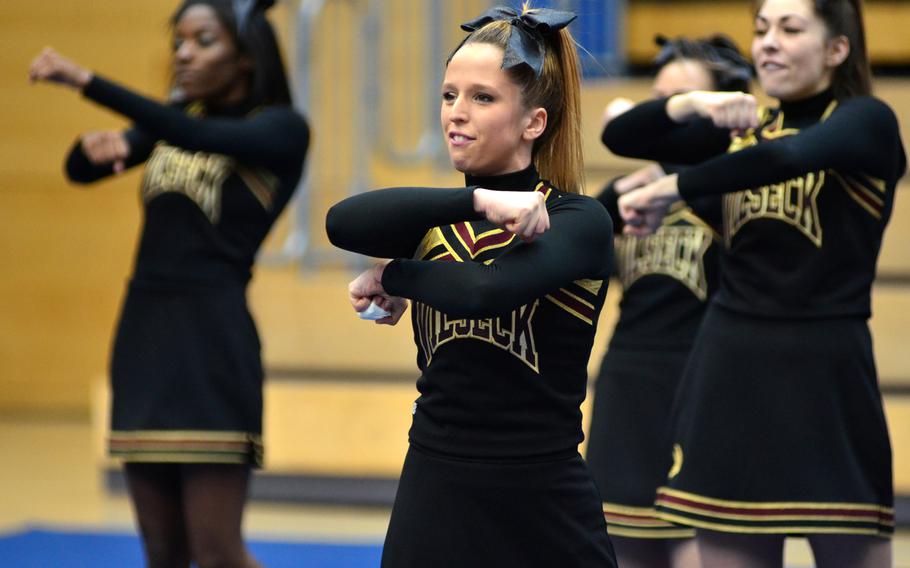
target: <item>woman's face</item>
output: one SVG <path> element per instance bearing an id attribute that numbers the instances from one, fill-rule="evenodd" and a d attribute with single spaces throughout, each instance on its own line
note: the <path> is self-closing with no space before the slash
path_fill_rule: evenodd
<path id="1" fill-rule="evenodd" d="M 525 109 L 520 89 L 501 68 L 504 50 L 496 46 L 483 43 L 471 43 L 460 48 L 449 62 L 442 87 L 441 122 L 452 164 L 459 171 L 474 175 L 496 175 L 522 170 L 530 164 L 534 139 L 542 134 L 546 125 L 546 111 L 542 109 Z"/>
<path id="2" fill-rule="evenodd" d="M 752 54 L 761 86 L 768 95 L 783 100 L 799 100 L 821 92 L 830 86 L 834 70 L 846 57 L 844 38 L 829 40 L 825 22 L 815 14 L 812 4 L 809 0 L 766 0 L 762 5 L 755 19 L 755 34 L 752 45 Z"/>
<path id="3" fill-rule="evenodd" d="M 226 103 L 238 102 L 247 96 L 248 89 L 248 78 L 251 68 L 250 60 L 240 54 L 232 37 L 221 23 L 212 7 L 204 4 L 196 4 L 186 9 L 177 22 L 174 31 L 174 68 L 175 86 L 181 90 L 187 99 Z"/>
<path id="4" fill-rule="evenodd" d="M 663 66 L 655 78 L 652 89 L 653 94 L 655 98 L 667 98 L 674 95 L 698 90 L 703 91 L 710 91 L 715 90 L 713 78 L 709 70 L 700 62 L 690 59 L 677 59 Z"/>

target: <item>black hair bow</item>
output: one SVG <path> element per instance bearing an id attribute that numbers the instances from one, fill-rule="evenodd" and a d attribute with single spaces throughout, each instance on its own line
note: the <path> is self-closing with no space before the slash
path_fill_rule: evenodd
<path id="1" fill-rule="evenodd" d="M 736 48 L 734 43 L 727 37 L 719 34 L 706 38 L 691 40 L 684 37 L 672 39 L 658 33 L 653 41 L 661 48 L 657 56 L 653 59 L 653 64 L 659 68 L 676 59 L 695 59 L 708 64 L 710 70 L 720 75 L 721 83 L 718 87 L 722 90 L 726 90 L 725 84 L 732 81 L 749 82 L 754 74 L 752 65 Z"/>
<path id="2" fill-rule="evenodd" d="M 232 5 L 236 21 L 238 33 L 241 37 L 244 34 L 251 15 L 256 8 L 260 9 L 264 12 L 274 5 L 275 0 L 233 0 Z"/>
<path id="3" fill-rule="evenodd" d="M 512 26 L 503 60 L 502 69 L 507 69 L 522 64 L 528 65 L 538 78 L 542 71 L 545 52 L 544 38 L 569 25 L 577 16 L 573 12 L 555 10 L 544 8 L 532 9 L 522 14 L 511 8 L 499 6 L 489 9 L 477 18 L 460 26 L 464 31 L 473 32 L 493 21 L 508 21 Z"/>

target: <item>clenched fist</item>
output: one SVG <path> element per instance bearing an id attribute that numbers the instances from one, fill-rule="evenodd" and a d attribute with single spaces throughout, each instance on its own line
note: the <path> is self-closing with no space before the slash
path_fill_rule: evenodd
<path id="1" fill-rule="evenodd" d="M 54 82 L 78 89 L 84 88 L 90 81 L 93 75 L 90 71 L 63 57 L 52 48 L 46 47 L 33 61 L 29 70 L 29 78 L 32 83 L 40 81 Z"/>

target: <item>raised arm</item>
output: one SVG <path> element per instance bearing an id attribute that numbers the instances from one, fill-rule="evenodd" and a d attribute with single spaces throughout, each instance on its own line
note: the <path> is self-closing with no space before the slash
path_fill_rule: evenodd
<path id="1" fill-rule="evenodd" d="M 369 191 L 346 199 L 331 207 L 326 218 L 326 229 L 329 240 L 334 245 L 345 250 L 379 258 L 410 258 L 428 230 L 434 227 L 458 222 L 483 219 L 483 215 L 475 211 L 473 194 L 475 187 L 453 189 L 431 188 L 392 188 Z"/>
<path id="2" fill-rule="evenodd" d="M 760 143 L 749 148 L 715 158 L 622 196 L 619 202 L 621 214 L 626 222 L 624 231 L 634 234 L 645 234 L 655 229 L 657 220 L 668 204 L 681 197 L 688 200 L 702 196 L 729 193 L 787 180 L 806 173 L 834 169 L 843 172 L 858 172 L 893 182 L 902 176 L 906 168 L 906 160 L 896 118 L 892 110 L 882 102 L 871 97 L 859 97 L 841 103 L 827 120 L 807 128 L 794 135 Z"/>
<path id="3" fill-rule="evenodd" d="M 61 56 L 48 47 L 33 62 L 28 73 L 31 81 L 46 81 L 61 84 L 80 91 L 87 97 L 133 120 L 136 126 L 157 139 L 161 139 L 187 150 L 208 152 L 229 155 L 242 162 L 267 166 L 275 170 L 300 168 L 309 142 L 309 130 L 304 118 L 290 109 L 278 108 L 267 108 L 249 118 L 199 118 L 188 116 L 179 108 L 162 104 L 95 75 L 90 71 Z"/>
<path id="4" fill-rule="evenodd" d="M 727 193 L 756 187 L 793 178 L 804 173 L 829 169 L 850 172 L 859 172 L 885 179 L 900 177 L 906 166 L 897 120 L 892 110 L 884 103 L 872 97 L 859 97 L 841 103 L 828 119 L 803 130 L 795 135 L 761 143 L 734 153 L 719 156 L 681 172 L 678 181 L 679 195 L 685 199 L 702 195 Z"/>
<path id="5" fill-rule="evenodd" d="M 618 117 L 609 123 L 602 133 L 602 142 L 612 152 L 620 156 L 657 161 L 664 161 L 682 164 L 694 164 L 724 152 L 730 144 L 729 131 L 714 126 L 710 119 L 698 119 L 680 123 L 669 118 L 666 111 L 666 98 L 642 103 Z"/>
<path id="6" fill-rule="evenodd" d="M 224 154 L 233 157 L 242 162 L 260 164 L 277 168 L 286 168 L 290 164 L 299 164 L 306 152 L 309 141 L 309 130 L 304 118 L 289 109 L 267 108 L 249 118 L 200 118 L 189 116 L 180 109 L 159 103 L 95 75 L 83 90 L 84 96 L 133 120 L 136 125 L 154 135 L 186 150 Z"/>
<path id="7" fill-rule="evenodd" d="M 490 264 L 422 261 L 399 259 L 387 264 L 382 275 L 382 286 L 389 295 L 419 300 L 455 317 L 491 317 L 507 313 L 573 281 L 584 278 L 608 278 L 612 252 L 612 229 L 610 219 L 603 207 L 594 200 L 580 197 L 563 197 L 558 204 L 550 209 L 550 229 L 532 242 L 519 244 Z"/>
<path id="8" fill-rule="evenodd" d="M 544 195 L 530 191 L 499 191 L 470 187 L 453 189 L 425 188 L 394 188 L 372 191 L 346 199 L 331 208 L 326 218 L 326 228 L 330 241 L 340 248 L 380 258 L 411 257 L 420 241 L 431 228 L 458 222 L 485 219 L 526 240 L 531 241 L 550 227 Z"/>
<path id="9" fill-rule="evenodd" d="M 694 91 L 663 99 L 659 99 L 642 103 L 612 120 L 602 132 L 602 141 L 613 153 L 629 157 L 681 164 L 695 164 L 725 152 L 729 146 L 731 132 L 757 126 L 757 113 L 754 96 L 741 93 L 721 93 L 701 91 Z"/>

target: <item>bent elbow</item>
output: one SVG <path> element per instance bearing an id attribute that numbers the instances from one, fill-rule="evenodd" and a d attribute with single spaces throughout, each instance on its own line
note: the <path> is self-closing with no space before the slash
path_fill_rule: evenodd
<path id="1" fill-rule="evenodd" d="M 636 144 L 636 137 L 625 134 L 623 129 L 617 128 L 611 128 L 612 124 L 604 128 L 601 138 L 601 140 L 605 147 L 615 155 L 627 157 L 637 157 L 643 153 L 643 149 Z"/>
<path id="2" fill-rule="evenodd" d="M 79 168 L 70 161 L 64 164 L 63 172 L 66 179 L 72 184 L 83 186 L 98 180 L 98 175 L 92 175 L 83 168 Z"/>
<path id="3" fill-rule="evenodd" d="M 611 129 L 609 124 L 603 130 L 601 137 L 601 140 L 604 146 L 612 152 L 619 154 L 622 148 L 621 137 L 618 136 L 615 129 Z"/>

